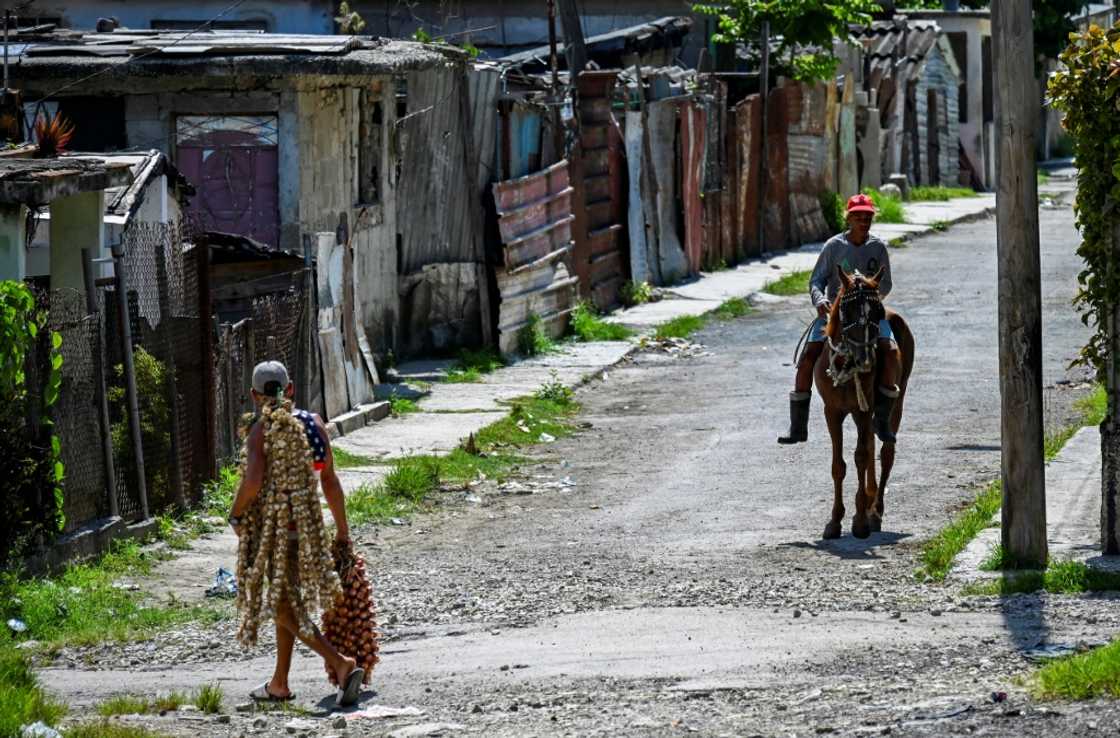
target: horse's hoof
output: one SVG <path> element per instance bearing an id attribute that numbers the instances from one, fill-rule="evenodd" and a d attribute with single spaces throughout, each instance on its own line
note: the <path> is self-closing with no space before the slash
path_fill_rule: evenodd
<path id="1" fill-rule="evenodd" d="M 871 532 L 871 527 L 866 520 L 861 522 L 853 519 L 852 528 L 852 535 L 860 539 L 864 539 L 868 538 Z"/>
<path id="2" fill-rule="evenodd" d="M 823 539 L 829 540 L 839 538 L 841 535 L 841 523 L 837 521 L 832 521 L 826 525 L 823 535 Z"/>
<path id="3" fill-rule="evenodd" d="M 870 517 L 870 532 L 877 533 L 881 532 L 882 520 L 878 515 Z"/>

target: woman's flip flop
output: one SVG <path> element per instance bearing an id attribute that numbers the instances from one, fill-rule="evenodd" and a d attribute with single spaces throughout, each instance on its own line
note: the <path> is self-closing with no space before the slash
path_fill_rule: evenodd
<path id="1" fill-rule="evenodd" d="M 357 700 L 360 693 L 361 685 L 365 675 L 364 669 L 357 667 L 350 672 L 347 677 L 344 684 L 340 689 L 336 701 L 337 706 L 349 706 L 354 704 Z"/>
<path id="2" fill-rule="evenodd" d="M 268 688 L 268 682 L 265 682 L 250 692 L 249 695 L 253 700 L 261 702 L 275 702 L 277 703 L 291 701 L 296 696 L 292 693 L 283 697 L 272 694 Z"/>

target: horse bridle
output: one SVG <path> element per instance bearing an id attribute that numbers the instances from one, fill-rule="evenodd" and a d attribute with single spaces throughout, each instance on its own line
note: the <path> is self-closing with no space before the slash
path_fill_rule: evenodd
<path id="1" fill-rule="evenodd" d="M 827 337 L 830 353 L 827 374 L 833 381 L 835 387 L 852 380 L 856 375 L 870 371 L 872 367 L 878 342 L 878 317 L 873 316 L 872 309 L 877 306 L 882 314 L 881 301 L 877 291 L 861 281 L 841 296 L 836 316 L 840 323 L 838 342 L 834 342 L 831 336 Z M 845 308 L 856 302 L 860 303 L 859 314 L 848 323 L 844 323 Z M 860 382 L 855 382 L 861 410 L 866 412 L 869 407 Z M 864 361 L 858 364 L 854 361 L 855 349 L 866 349 Z M 843 367 L 836 366 L 839 358 L 845 358 Z"/>

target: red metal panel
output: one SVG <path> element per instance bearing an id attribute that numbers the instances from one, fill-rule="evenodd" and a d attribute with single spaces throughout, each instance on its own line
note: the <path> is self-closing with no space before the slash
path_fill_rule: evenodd
<path id="1" fill-rule="evenodd" d="M 738 155 L 738 166 L 734 172 L 737 179 L 736 201 L 735 205 L 738 249 L 744 257 L 758 256 L 762 250 L 758 241 L 759 162 L 761 154 L 760 135 L 761 125 L 760 100 L 758 95 L 750 95 L 735 107 L 735 132 Z"/>
<path id="2" fill-rule="evenodd" d="M 771 91 L 767 114 L 768 121 L 766 142 L 768 181 L 765 201 L 766 207 L 765 250 L 786 249 L 791 243 L 788 174 L 788 134 L 789 88 L 778 88 Z"/>

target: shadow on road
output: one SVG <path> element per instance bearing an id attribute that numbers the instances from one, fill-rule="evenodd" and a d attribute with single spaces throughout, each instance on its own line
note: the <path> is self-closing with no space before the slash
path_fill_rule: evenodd
<path id="1" fill-rule="evenodd" d="M 847 534 L 838 539 L 827 540 L 823 539 L 812 542 L 801 541 L 785 542 L 778 545 L 786 547 L 812 549 L 833 555 L 843 559 L 860 560 L 874 560 L 883 558 L 873 550 L 879 547 L 895 545 L 905 539 L 911 537 L 910 533 L 880 532 L 862 540 Z"/>

